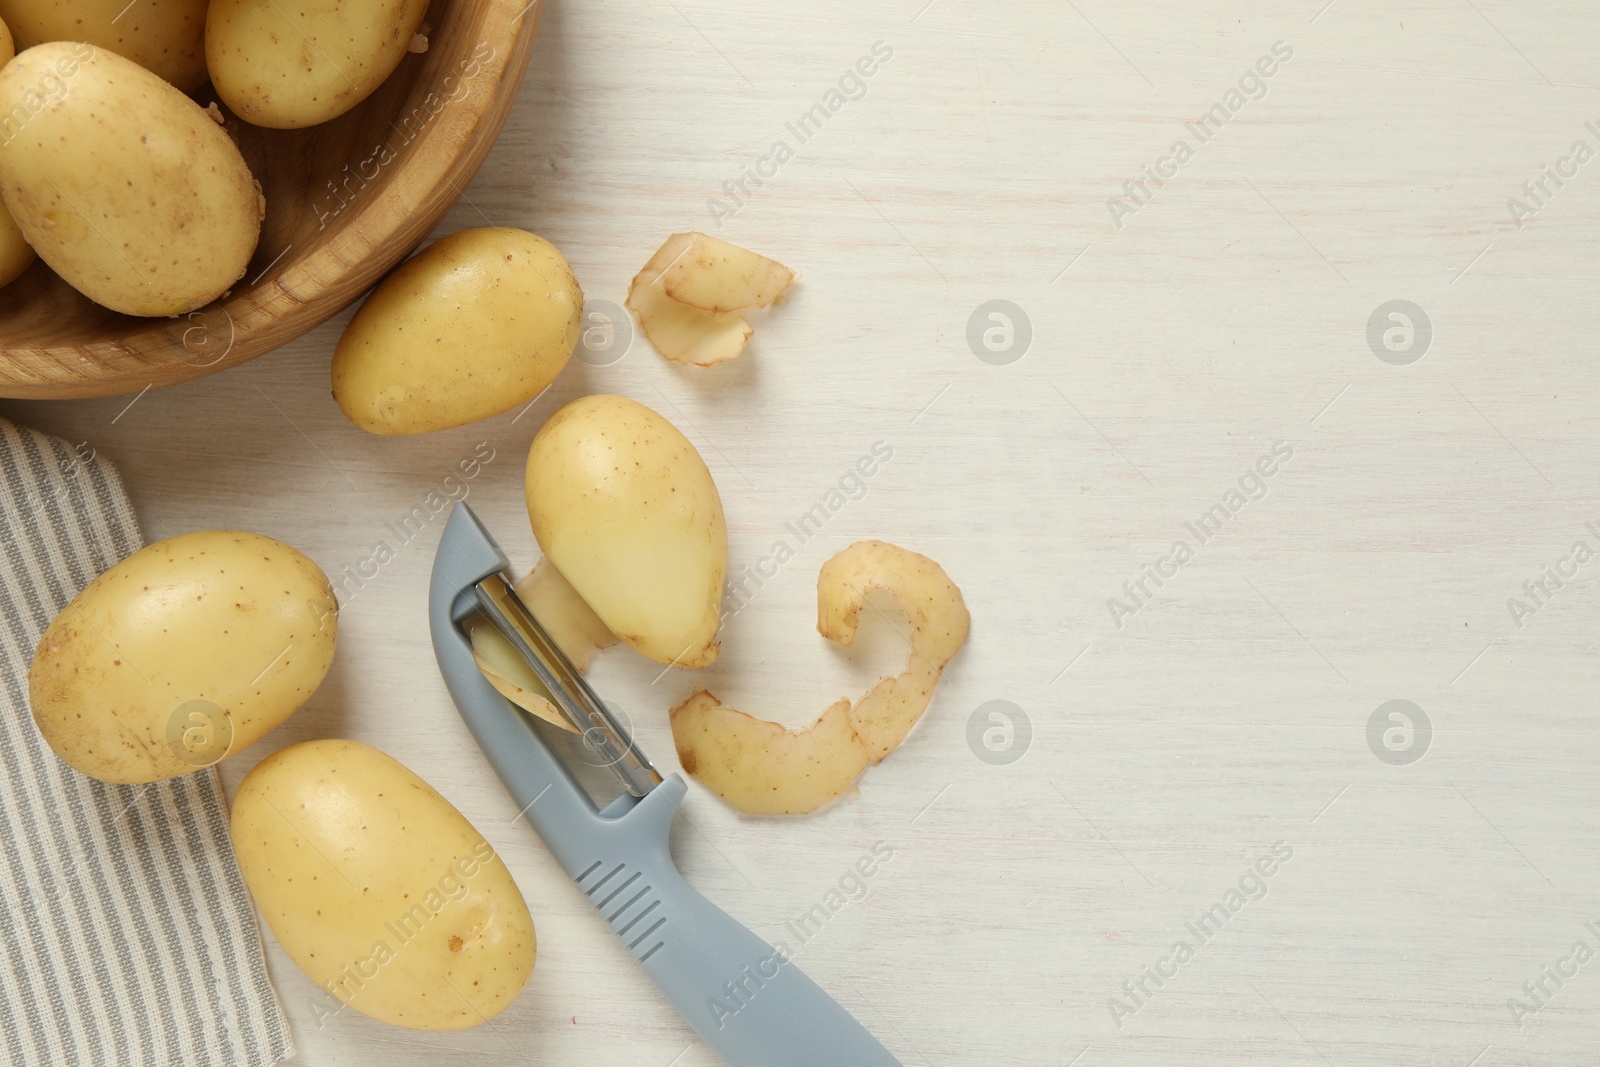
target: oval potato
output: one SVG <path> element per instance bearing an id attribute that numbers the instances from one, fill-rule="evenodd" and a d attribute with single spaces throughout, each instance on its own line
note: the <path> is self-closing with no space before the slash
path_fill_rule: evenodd
<path id="1" fill-rule="evenodd" d="M 107 49 L 136 63 L 187 93 L 199 88 L 207 79 L 204 49 L 204 29 L 208 0 L 71 0 L 0 0 L 0 14 L 10 25 L 19 47 L 26 49 L 39 44 L 62 41 L 84 42 Z"/>
<path id="2" fill-rule="evenodd" d="M 331 367 L 333 395 L 343 410 L 360 427 L 376 434 L 412 434 L 454 427 L 484 419 L 530 402 L 558 376 L 578 344 L 582 325 L 583 295 L 569 263 L 548 240 L 511 227 L 462 230 L 437 241 L 389 275 L 363 304 L 340 338 Z"/>
<path id="3" fill-rule="evenodd" d="M 643 405 L 623 397 L 599 395 L 580 398 L 559 409 L 540 430 L 531 446 L 526 469 L 526 500 L 533 532 L 545 555 L 612 632 L 640 652 L 658 663 L 694 668 L 709 665 L 718 654 L 717 634 L 728 553 L 724 511 L 715 483 L 695 447 L 666 419 Z"/>
<path id="4" fill-rule="evenodd" d="M 296 711 L 318 687 L 331 663 L 336 642 L 337 604 L 327 578 L 311 559 L 277 540 L 245 531 L 204 531 L 169 538 L 137 551 L 95 579 L 49 624 L 36 648 L 28 677 L 30 705 L 37 728 L 59 757 L 77 770 L 105 781 L 147 783 L 191 772 L 250 745 Z"/>
<path id="5" fill-rule="evenodd" d="M 266 922 L 292 960 L 323 990 L 368 1016 L 400 1026 L 436 1031 L 466 1028 L 494 1017 L 518 996 L 533 969 L 536 951 L 535 928 L 522 894 L 493 848 L 451 804 L 404 766 L 376 749 L 349 740 L 317 740 L 291 746 L 263 760 L 243 781 L 233 802 L 231 829 L 240 870 Z"/>
<path id="6" fill-rule="evenodd" d="M 32 263 L 36 255 L 0 199 L 0 288 L 17 279 Z M 13 39 L 4 21 L 0 19 L 0 68 L 9 62 L 15 55 Z"/>
<path id="7" fill-rule="evenodd" d="M 232 139 L 194 101 L 144 68 L 107 50 L 81 43 L 57 42 L 29 48 L 0 71 L 0 192 L 27 241 L 62 278 L 89 298 L 113 310 L 140 316 L 173 316 L 193 310 L 219 297 L 244 274 L 258 241 L 263 211 L 261 193 Z"/>
<path id="8" fill-rule="evenodd" d="M 248 122 L 270 128 L 300 128 L 324 123 L 353 108 L 383 83 L 403 59 L 426 14 L 429 0 L 295 0 L 294 4 L 274 0 L 211 0 L 205 34 L 205 53 L 215 89 L 228 106 Z"/>

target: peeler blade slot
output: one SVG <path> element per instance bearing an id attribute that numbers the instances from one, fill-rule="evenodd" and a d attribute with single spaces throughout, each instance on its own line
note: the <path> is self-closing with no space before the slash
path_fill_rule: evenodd
<path id="1" fill-rule="evenodd" d="M 503 573 L 493 573 L 476 583 L 475 590 L 480 611 L 509 641 L 543 683 L 565 717 L 602 758 L 632 797 L 644 797 L 664 780 L 628 733 L 513 589 Z"/>

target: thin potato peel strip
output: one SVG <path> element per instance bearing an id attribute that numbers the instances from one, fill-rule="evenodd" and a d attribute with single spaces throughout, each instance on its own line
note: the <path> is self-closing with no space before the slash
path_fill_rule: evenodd
<path id="1" fill-rule="evenodd" d="M 795 731 L 726 706 L 703 688 L 671 710 L 670 720 L 681 767 L 746 814 L 801 814 L 816 811 L 847 791 L 863 770 L 887 757 L 904 739 L 926 709 L 943 670 L 965 642 L 971 620 L 959 590 L 935 561 L 885 542 L 869 541 L 852 545 L 828 561 L 818 578 L 818 632 L 846 647 L 854 641 L 868 592 L 878 588 L 891 592 L 909 622 L 911 650 L 905 671 L 880 681 L 856 702 L 842 700 L 829 707 L 808 729 Z"/>
<path id="2" fill-rule="evenodd" d="M 747 814 L 803 814 L 819 809 L 847 790 L 871 761 L 849 722 L 850 701 L 844 698 L 830 707 L 806 730 L 794 731 L 722 705 L 713 694 L 700 689 L 671 712 L 672 731 L 682 767 Z"/>

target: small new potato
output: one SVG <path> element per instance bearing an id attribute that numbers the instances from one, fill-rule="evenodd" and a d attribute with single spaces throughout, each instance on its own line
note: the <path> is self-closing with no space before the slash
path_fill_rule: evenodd
<path id="1" fill-rule="evenodd" d="M 429 0 L 211 0 L 205 30 L 205 55 L 214 86 L 228 107 L 248 122 L 265 127 L 283 129 L 308 127 L 329 121 L 359 104 L 384 82 L 404 58 L 426 14 Z"/>
<path id="2" fill-rule="evenodd" d="M 39 732 L 62 760 L 83 773 L 114 783 L 147 783 L 189 773 L 249 746 L 292 714 L 313 694 L 330 667 L 336 642 L 337 604 L 328 579 L 313 561 L 291 547 L 257 533 L 206 530 L 166 539 L 132 554 L 95 579 L 49 624 L 36 648 L 28 676 L 29 700 Z"/>
<path id="3" fill-rule="evenodd" d="M 536 930 L 521 892 L 493 848 L 449 802 L 399 762 L 369 746 L 346 740 L 317 740 L 294 745 L 266 758 L 244 778 L 232 805 L 231 830 L 239 867 L 263 918 L 291 959 L 324 991 L 374 1019 L 419 1030 L 442 1031 L 471 1027 L 500 1013 L 523 990 L 536 960 Z"/>
<path id="4" fill-rule="evenodd" d="M 244 273 L 258 241 L 264 207 L 260 190 L 232 139 L 198 104 L 148 70 L 108 50 L 79 42 L 54 42 L 27 49 L 0 70 L 0 115 L 6 125 L 0 140 L 0 193 L 26 240 L 56 273 L 92 300 L 115 311 L 138 316 L 174 316 L 199 308 L 225 293 Z"/>
<path id="5" fill-rule="evenodd" d="M 333 396 L 354 423 L 375 434 L 414 434 L 461 426 L 529 403 L 557 377 L 575 350 L 581 334 L 583 295 L 569 263 L 551 243 L 531 233 L 510 227 L 463 230 L 439 240 L 389 275 L 363 304 L 340 338 L 331 366 Z"/>
<path id="6" fill-rule="evenodd" d="M 3 203 L 0 199 L 0 288 L 17 279 L 32 263 L 36 256 Z M 4 21 L 0 19 L 0 68 L 9 62 L 15 55 L 13 39 Z"/>
<path id="7" fill-rule="evenodd" d="M 207 79 L 204 49 L 204 28 L 209 0 L 143 0 L 134 4 L 126 0 L 0 0 L 0 17 L 9 23 L 21 49 L 49 42 L 64 41 L 84 42 L 107 49 L 136 63 L 187 93 L 199 88 Z"/>
<path id="8" fill-rule="evenodd" d="M 577 399 L 557 411 L 539 431 L 530 449 L 526 471 L 526 499 L 533 532 L 546 557 L 613 633 L 645 656 L 662 664 L 693 668 L 709 665 L 718 654 L 717 633 L 728 555 L 725 519 L 720 496 L 705 463 L 690 442 L 669 421 L 645 406 L 618 396 L 595 395 Z"/>

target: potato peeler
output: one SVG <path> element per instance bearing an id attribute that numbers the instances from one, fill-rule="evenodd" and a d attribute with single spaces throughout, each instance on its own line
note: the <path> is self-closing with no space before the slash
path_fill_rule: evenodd
<path id="1" fill-rule="evenodd" d="M 864 1027 L 785 956 L 695 891 L 678 872 L 669 850 L 669 828 L 688 787 L 679 773 L 663 778 L 513 590 L 506 557 L 466 503 L 458 501 L 444 529 L 432 572 L 429 597 L 430 630 L 441 673 L 460 714 L 490 763 L 551 853 L 646 973 L 702 1039 L 731 1067 L 900 1067 L 898 1061 Z M 620 778 L 625 792 L 602 810 L 540 736 L 530 716 L 501 696 L 476 667 L 464 625 L 476 615 L 489 619 L 524 656 L 563 713 Z"/>

